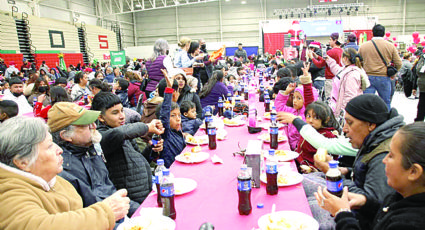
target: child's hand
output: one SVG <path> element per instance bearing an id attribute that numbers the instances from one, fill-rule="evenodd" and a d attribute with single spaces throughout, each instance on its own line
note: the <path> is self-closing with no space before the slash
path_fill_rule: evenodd
<path id="1" fill-rule="evenodd" d="M 296 86 L 296 83 L 290 83 L 287 87 L 284 94 L 287 95 L 288 95 L 295 90 Z"/>
<path id="2" fill-rule="evenodd" d="M 174 80 L 174 76 L 171 77 L 171 79 L 168 75 L 167 71 L 165 69 L 161 69 L 162 72 L 166 81 L 167 85 L 168 88 L 172 88 L 172 87 Z"/>
<path id="3" fill-rule="evenodd" d="M 301 68 L 303 72 L 304 77 L 305 76 L 308 76 L 309 75 L 309 71 L 308 73 L 310 67 L 310 63 L 308 62 L 309 63 L 304 62 L 304 64 L 303 62 L 304 68 Z"/>
<path id="4" fill-rule="evenodd" d="M 295 115 L 290 113 L 284 112 L 278 112 L 277 115 L 277 120 L 282 123 L 287 123 L 291 124 L 296 117 Z"/>
<path id="5" fill-rule="evenodd" d="M 38 99 L 37 97 L 38 102 L 42 102 L 43 103 L 46 97 L 46 94 L 42 94 L 38 96 Z"/>
<path id="6" fill-rule="evenodd" d="M 164 140 L 162 138 L 156 145 L 152 146 L 152 150 L 155 152 L 161 152 L 163 149 L 163 144 Z M 150 146 L 151 145 L 153 144 L 151 140 L 149 142 Z"/>
<path id="7" fill-rule="evenodd" d="M 161 121 L 157 119 L 155 119 L 151 121 L 148 125 L 149 129 L 148 132 L 151 133 L 158 134 L 158 135 L 163 133 L 164 132 L 164 128 Z"/>

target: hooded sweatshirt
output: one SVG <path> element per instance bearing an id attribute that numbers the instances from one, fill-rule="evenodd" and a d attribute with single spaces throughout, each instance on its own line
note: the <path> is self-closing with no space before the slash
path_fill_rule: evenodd
<path id="1" fill-rule="evenodd" d="M 293 108 L 286 105 L 288 98 L 289 100 L 289 95 L 284 95 L 281 90 L 276 97 L 275 102 L 276 111 L 281 112 L 288 112 L 301 117 L 305 122 L 305 110 L 306 106 L 316 100 L 318 93 L 313 93 L 313 88 L 311 83 L 309 83 L 296 88 L 295 91 L 297 91 L 303 96 L 304 104 L 302 108 L 297 110 Z M 293 124 L 288 124 L 288 129 L 287 134 L 291 150 L 295 150 L 297 144 L 300 139 L 300 135 L 296 128 Z"/>

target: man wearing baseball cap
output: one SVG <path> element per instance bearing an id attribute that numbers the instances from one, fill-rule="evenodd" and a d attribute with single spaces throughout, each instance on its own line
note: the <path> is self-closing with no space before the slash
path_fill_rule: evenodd
<path id="1" fill-rule="evenodd" d="M 357 40 L 356 34 L 352 33 L 347 36 L 347 43 L 344 48 L 346 49 L 351 48 L 356 49 L 354 50 L 358 51 L 359 47 L 356 42 Z"/>
<path id="2" fill-rule="evenodd" d="M 95 122 L 98 118 L 100 111 L 87 110 L 74 103 L 68 102 L 58 102 L 48 111 L 48 125 L 52 134 L 53 141 L 63 149 L 63 170 L 59 175 L 69 181 L 75 188 L 82 198 L 84 207 L 87 207 L 110 196 L 117 191 L 113 183 L 109 178 L 109 173 L 105 165 L 103 153 L 100 147 L 99 143 L 102 137 L 100 133 L 96 130 Z M 130 203 L 129 215 L 133 214 L 141 204 L 131 200 Z"/>

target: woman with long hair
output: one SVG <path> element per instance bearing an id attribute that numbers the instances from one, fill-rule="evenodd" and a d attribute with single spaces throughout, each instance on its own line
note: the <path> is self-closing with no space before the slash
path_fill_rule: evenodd
<path id="1" fill-rule="evenodd" d="M 349 48 L 344 50 L 341 61 L 343 63 L 344 67 L 339 66 L 334 59 L 328 56 L 326 59 L 326 62 L 329 67 L 331 71 L 335 76 L 333 88 L 332 97 L 336 102 L 336 105 L 334 111 L 335 116 L 340 116 L 341 111 L 343 111 L 348 102 L 353 98 L 359 95 L 363 94 L 363 90 L 367 88 L 367 82 L 361 81 L 368 79 L 367 75 L 362 66 L 362 58 L 357 52 L 354 48 Z M 339 80 L 339 84 L 337 83 Z"/>
<path id="2" fill-rule="evenodd" d="M 168 56 L 169 46 L 167 41 L 163 39 L 158 39 L 155 43 L 153 49 L 153 54 L 151 58 L 146 62 L 146 67 L 149 78 L 150 79 L 146 87 L 145 92 L 147 96 L 153 91 L 155 90 L 156 86 L 159 82 L 164 76 L 160 69 L 167 69 L 167 72 L 169 72 L 173 69 L 173 65 L 170 57 Z"/>
<path id="3" fill-rule="evenodd" d="M 43 101 L 39 101 L 42 102 L 44 106 L 47 106 L 50 102 L 49 92 L 50 88 L 48 81 L 41 77 L 40 77 L 34 82 L 34 86 L 31 94 L 28 99 L 29 104 L 33 106 L 34 98 L 38 99 L 37 98 L 41 95 L 43 94 L 47 96 L 45 96 Z"/>
<path id="4" fill-rule="evenodd" d="M 43 118 L 47 121 L 48 115 L 47 117 L 48 112 L 53 105 L 58 102 L 69 102 L 70 100 L 69 96 L 65 89 L 63 87 L 59 86 L 53 86 L 50 90 L 50 95 L 51 101 L 48 105 L 43 108 L 43 103 L 39 102 L 44 100 L 46 96 L 45 94 L 41 94 L 38 98 L 38 102 L 36 104 L 34 108 L 34 113 L 35 117 L 39 117 Z"/>
<path id="5" fill-rule="evenodd" d="M 201 99 L 201 104 L 203 108 L 207 106 L 214 106 L 217 108 L 219 97 L 222 97 L 223 101 L 226 97 L 228 92 L 227 86 L 223 83 L 224 79 L 224 76 L 223 71 L 219 70 L 215 70 L 217 71 L 214 71 L 212 76 L 207 83 L 200 93 L 199 95 Z"/>

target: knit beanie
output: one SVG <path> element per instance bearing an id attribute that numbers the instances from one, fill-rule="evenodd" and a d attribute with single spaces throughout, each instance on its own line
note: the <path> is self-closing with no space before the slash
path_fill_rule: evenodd
<path id="1" fill-rule="evenodd" d="M 389 112 L 387 106 L 383 100 L 379 96 L 372 94 L 363 94 L 356 97 L 349 101 L 345 108 L 346 112 L 357 119 L 375 124 L 381 124 L 388 120 L 389 116 Z"/>

